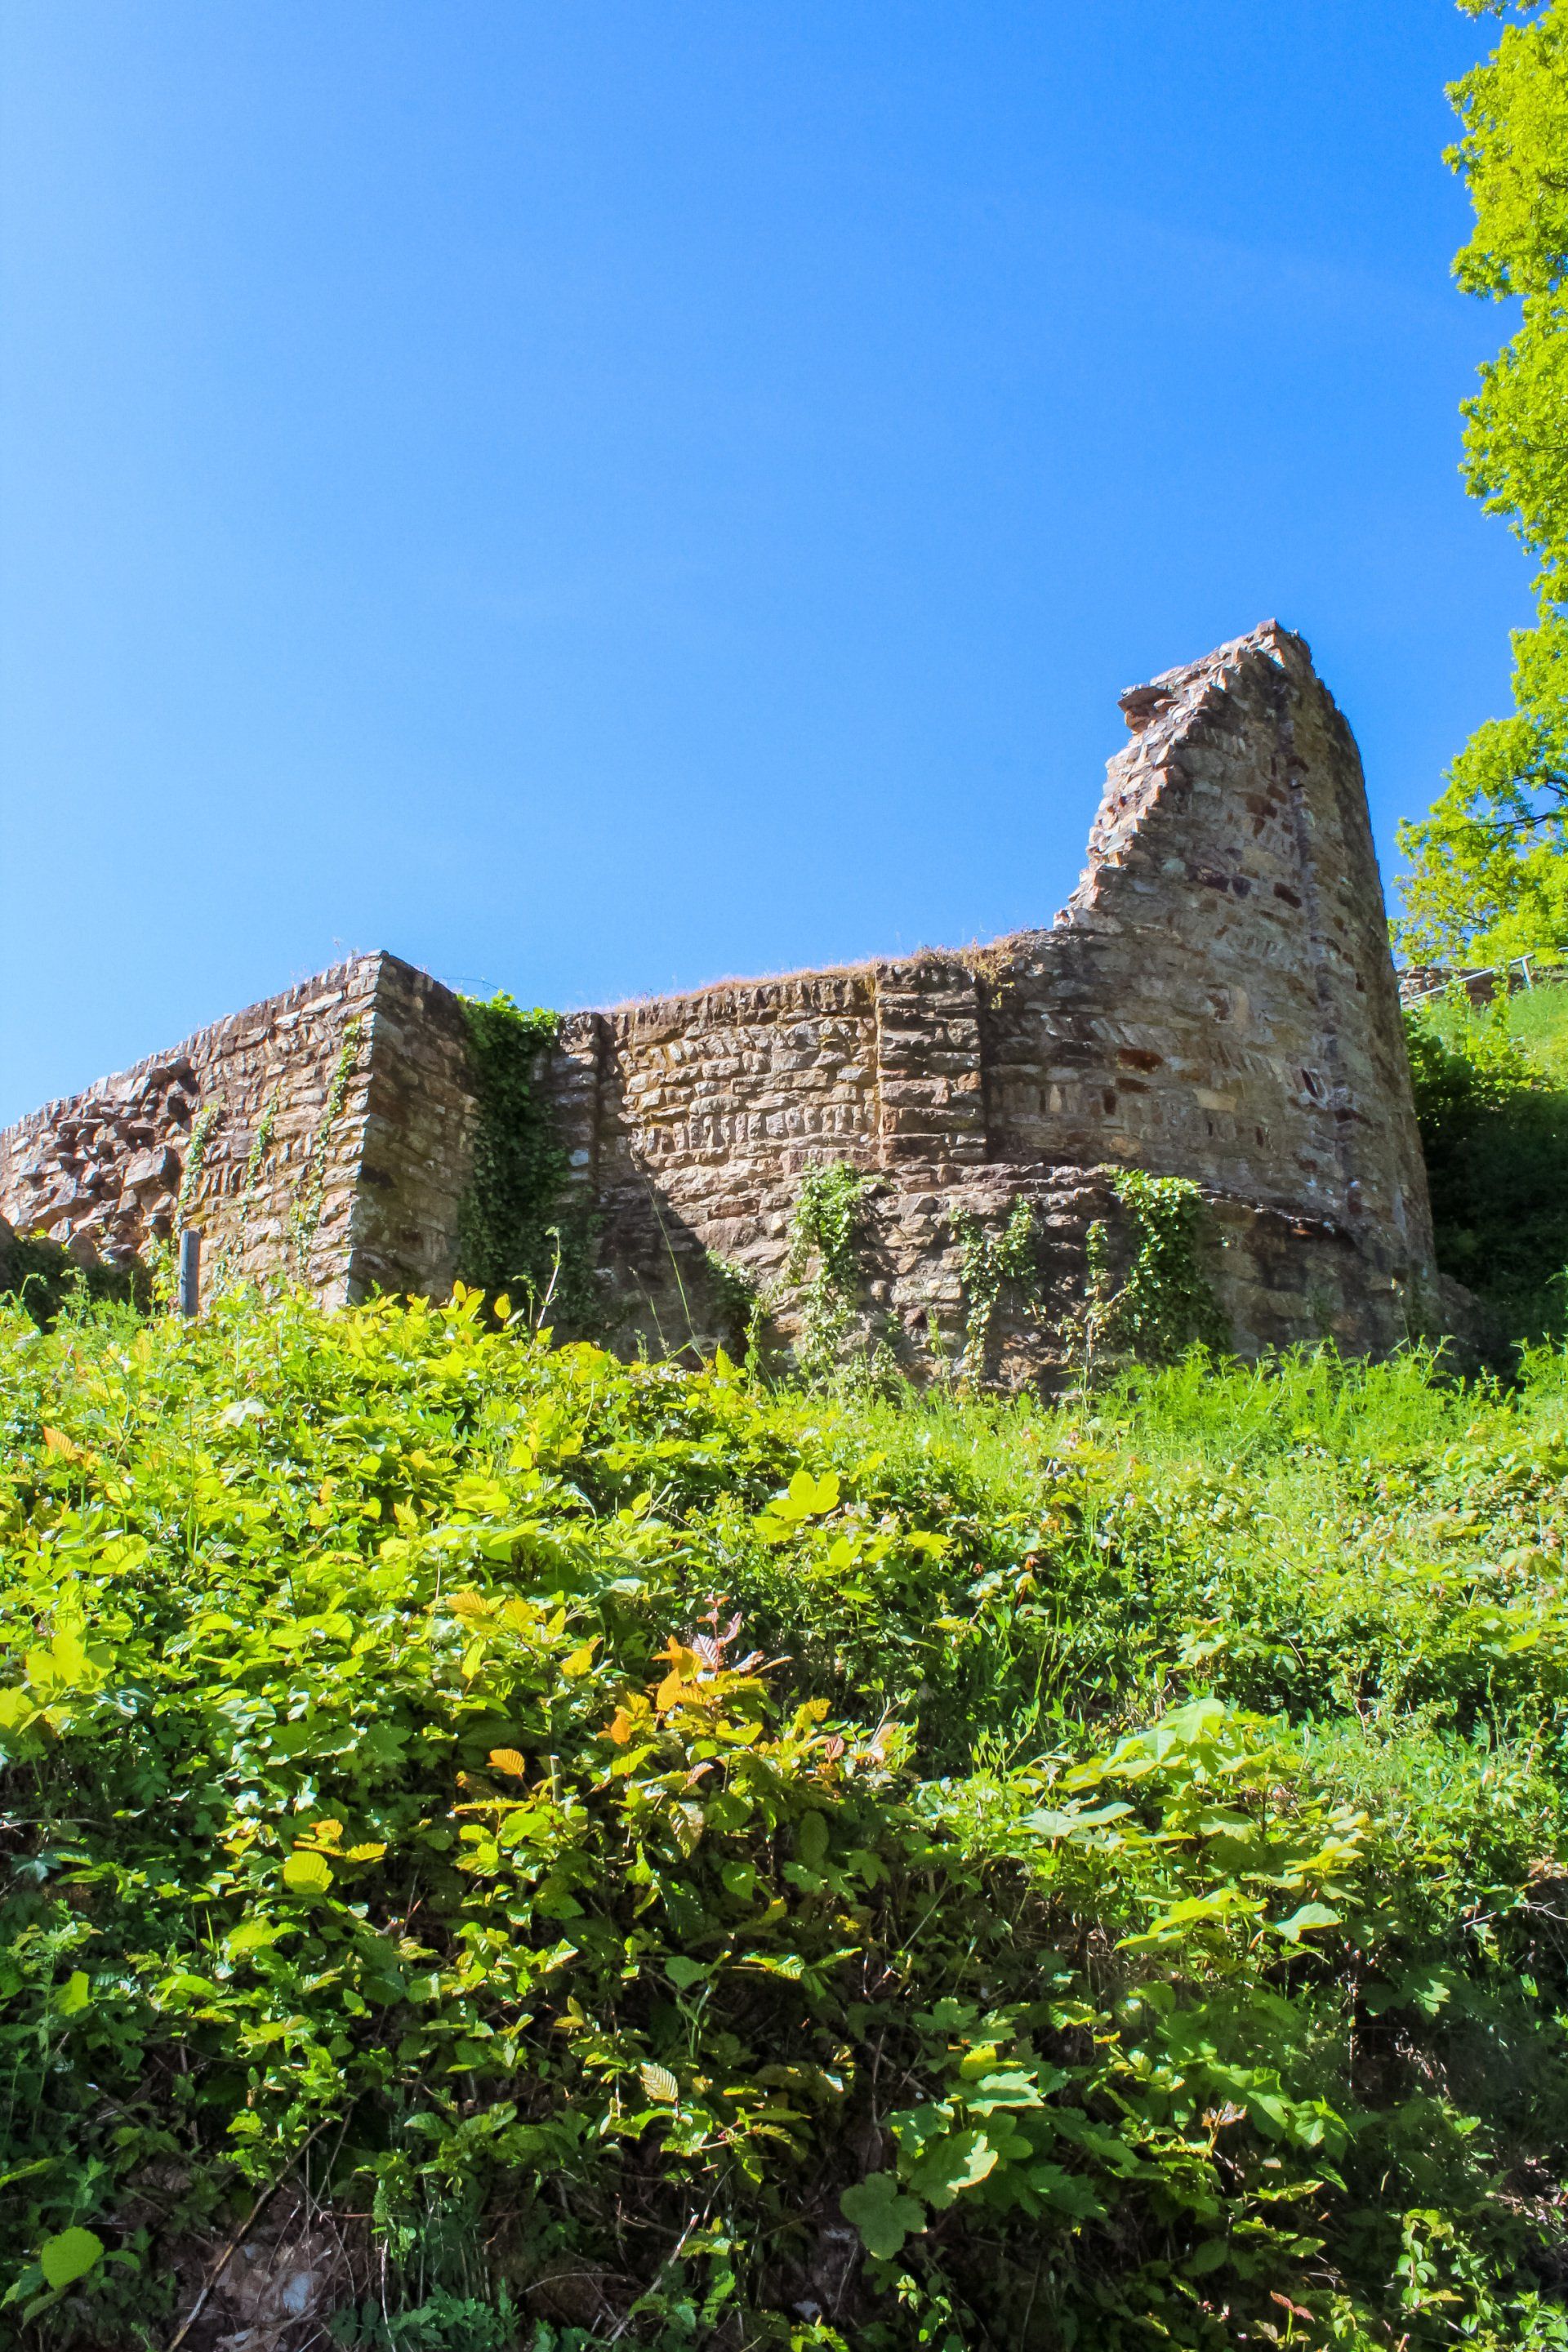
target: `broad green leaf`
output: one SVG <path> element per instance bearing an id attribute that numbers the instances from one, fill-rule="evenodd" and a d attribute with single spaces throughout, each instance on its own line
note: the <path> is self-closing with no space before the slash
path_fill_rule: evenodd
<path id="1" fill-rule="evenodd" d="M 968 2129 L 947 2134 L 927 2145 L 918 2164 L 910 2170 L 907 2183 L 912 2192 L 938 2210 L 949 2209 L 963 2191 L 976 2185 L 992 2172 L 997 2162 L 997 2155 L 983 2130 Z"/>
<path id="2" fill-rule="evenodd" d="M 829 1471 L 817 1477 L 805 1469 L 799 1469 L 791 1477 L 786 1494 L 775 1507 L 778 1516 L 788 1520 L 799 1521 L 826 1515 L 837 1507 L 840 1498 L 840 1483 L 837 1472 Z"/>
<path id="3" fill-rule="evenodd" d="M 1341 1915 L 1321 1903 L 1311 1902 L 1302 1905 L 1286 1919 L 1272 1923 L 1277 1933 L 1290 1942 L 1299 1942 L 1302 1935 L 1310 1930 L 1338 1926 L 1342 1923 Z"/>
<path id="4" fill-rule="evenodd" d="M 231 1955 L 238 1957 L 257 1949 L 270 1946 L 276 1939 L 279 1931 L 270 1923 L 263 1919 L 253 1919 L 240 1923 L 226 1937 L 226 1948 Z"/>
<path id="5" fill-rule="evenodd" d="M 1101 2218 L 1107 2210 L 1088 2179 L 1054 2163 L 1045 2162 L 1031 2166 L 1026 2176 L 1031 2189 L 1050 2206 L 1079 2220 Z"/>
<path id="6" fill-rule="evenodd" d="M 814 1871 L 819 1869 L 828 1852 L 829 1835 L 827 1822 L 820 1812 L 812 1811 L 805 1814 L 797 1823 L 795 1832 L 796 1852 L 802 1863 Z"/>
<path id="7" fill-rule="evenodd" d="M 922 2208 L 912 2197 L 901 2193 L 892 2174 L 879 2170 L 840 2194 L 839 2210 L 857 2230 L 868 2252 L 888 2261 L 898 2254 L 909 2237 L 924 2231 L 926 2216 Z"/>
<path id="8" fill-rule="evenodd" d="M 74 2226 L 45 2241 L 37 2258 L 47 2284 L 57 2291 L 69 2285 L 85 2275 L 99 2263 L 104 2252 L 102 2242 L 91 2230 Z"/>
<path id="9" fill-rule="evenodd" d="M 19 1686 L 13 1685 L 0 1690 L 0 1732 L 23 1728 L 37 1717 L 39 1710 L 28 1693 Z"/>

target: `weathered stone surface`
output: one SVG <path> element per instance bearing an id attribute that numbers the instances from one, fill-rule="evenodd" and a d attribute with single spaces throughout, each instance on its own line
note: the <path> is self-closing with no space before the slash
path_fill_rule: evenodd
<path id="1" fill-rule="evenodd" d="M 1123 1166 L 1194 1178 L 1211 1199 L 1214 1278 L 1243 1352 L 1331 1336 L 1348 1349 L 1384 1349 L 1439 1315 L 1426 1186 L 1360 764 L 1353 740 L 1298 638 L 1272 625 L 1121 698 L 1132 740 L 1110 764 L 1083 879 L 1055 924 L 990 946 L 752 982 L 568 1018 L 544 1069 L 575 1192 L 598 1212 L 606 1312 L 624 1335 L 670 1347 L 722 1337 L 705 1256 L 715 1250 L 778 1286 L 801 1171 L 816 1160 L 852 1160 L 872 1182 L 865 1293 L 890 1345 L 915 1370 L 963 1341 L 955 1220 L 1000 1224 L 1017 1198 L 1032 1202 L 1042 1241 L 1043 1313 L 997 1318 L 994 1373 L 1016 1381 L 1050 1368 L 1083 1286 L 1086 1227 L 1115 1212 L 1109 1186 Z M 20 1229 L 78 1234 L 111 1257 L 169 1234 L 197 1108 L 216 1113 L 190 1204 L 219 1261 L 249 1276 L 300 1270 L 329 1298 L 380 1286 L 440 1293 L 449 1283 L 476 1121 L 460 1005 L 446 988 L 395 958 L 377 954 L 339 968 L 0 1136 L 0 1211 Z M 322 1116 L 346 1047 L 347 1089 L 328 1134 Z"/>

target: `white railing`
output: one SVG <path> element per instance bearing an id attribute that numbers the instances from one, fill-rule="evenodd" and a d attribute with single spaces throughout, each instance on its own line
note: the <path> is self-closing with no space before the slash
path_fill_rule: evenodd
<path id="1" fill-rule="evenodd" d="M 1405 1006 L 1424 1003 L 1445 994 L 1458 982 L 1472 997 L 1472 982 L 1489 981 L 1495 985 L 1487 992 L 1488 1000 L 1498 992 L 1495 983 L 1501 982 L 1510 993 L 1541 985 L 1568 985 L 1568 949 L 1552 949 L 1510 959 L 1500 966 L 1475 967 L 1414 967 L 1409 973 L 1400 975 L 1400 999 Z M 1531 967 L 1542 955 L 1564 958 L 1564 963 L 1549 962 L 1539 973 Z M 1432 977 L 1426 985 L 1406 985 L 1429 972 L 1442 975 Z"/>

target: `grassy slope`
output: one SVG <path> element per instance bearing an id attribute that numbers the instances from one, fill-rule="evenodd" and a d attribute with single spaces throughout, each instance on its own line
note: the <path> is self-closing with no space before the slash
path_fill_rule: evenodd
<path id="1" fill-rule="evenodd" d="M 1515 1393 L 1445 1388 L 1415 1360 L 1352 1373 L 1322 1360 L 1263 1374 L 1191 1364 L 1081 1406 L 834 1403 L 483 1331 L 472 1310 L 381 1307 L 338 1318 L 227 1300 L 197 1329 L 102 1315 L 47 1337 L 0 1313 L 0 1685 L 8 1872 L 0 1903 L 0 2071 L 11 2185 L 0 2279 L 36 2344 L 164 2344 L 195 2293 L 200 2255 L 279 2175 L 342 2217 L 339 2337 L 424 2352 L 607 2345 L 1097 2347 L 1151 2344 L 1561 2345 L 1568 2137 L 1568 1822 L 1564 1811 L 1568 1380 L 1544 1355 Z"/>

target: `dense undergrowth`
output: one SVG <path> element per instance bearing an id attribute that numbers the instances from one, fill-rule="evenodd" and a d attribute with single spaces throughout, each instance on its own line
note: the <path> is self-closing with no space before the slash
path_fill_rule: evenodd
<path id="1" fill-rule="evenodd" d="M 1567 1371 L 1541 1354 L 1513 1392 L 1457 1390 L 1419 1358 L 1352 1370 L 1325 1357 L 1255 1372 L 1191 1360 L 1075 1405 L 845 1402 L 607 1356 L 488 1326 L 473 1296 L 446 1308 L 220 1300 L 198 1327 L 96 1307 L 45 1334 L 14 1308 L 0 1313 L 5 1864 L 0 1931 L 1 2325 L 38 2347 L 172 2344 L 214 2259 L 270 2189 L 317 2233 L 338 2342 L 416 2352 L 776 2347 L 1405 2346 L 1566 2345 L 1568 2156 Z M 322 2342 L 319 2313 L 276 2344 Z"/>
<path id="2" fill-rule="evenodd" d="M 1561 1339 L 1568 1331 L 1568 1297 L 1561 1280 L 1568 1261 L 1568 987 L 1552 985 L 1500 999 L 1485 1012 L 1472 1009 L 1461 990 L 1422 1008 L 1407 1024 L 1416 1106 L 1428 1175 L 1438 1261 L 1443 1270 L 1479 1295 L 1508 1339 Z"/>

